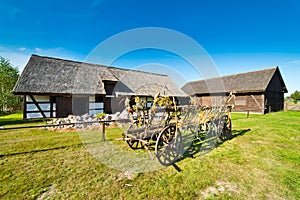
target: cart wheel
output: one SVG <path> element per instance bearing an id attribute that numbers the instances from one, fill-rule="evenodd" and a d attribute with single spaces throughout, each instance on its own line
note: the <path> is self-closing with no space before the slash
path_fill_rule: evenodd
<path id="1" fill-rule="evenodd" d="M 232 129 L 231 119 L 228 118 L 228 116 L 223 117 L 225 118 L 223 122 L 222 123 L 222 128 L 221 133 L 219 138 L 223 141 L 230 139 L 231 139 L 232 135 L 231 129 Z"/>
<path id="2" fill-rule="evenodd" d="M 181 134 L 178 129 L 176 135 L 176 126 L 172 125 L 164 128 L 159 135 L 156 142 L 155 150 L 156 156 L 158 160 L 162 165 L 167 166 L 171 165 L 177 160 L 180 155 L 182 147 L 182 138 Z"/>
<path id="3" fill-rule="evenodd" d="M 130 147 L 130 148 L 135 149 L 140 149 L 144 148 L 144 143 L 138 140 L 131 138 L 127 136 L 126 137 L 126 141 Z"/>
<path id="4" fill-rule="evenodd" d="M 140 149 L 144 148 L 144 143 L 137 139 L 136 136 L 132 133 L 136 128 L 138 128 L 137 124 L 133 123 L 135 124 L 131 124 L 127 130 L 127 133 L 132 132 L 129 135 L 132 135 L 132 137 L 129 137 L 129 136 L 125 134 L 125 139 L 130 148 L 135 149 Z M 133 137 L 134 135 L 135 137 Z"/>

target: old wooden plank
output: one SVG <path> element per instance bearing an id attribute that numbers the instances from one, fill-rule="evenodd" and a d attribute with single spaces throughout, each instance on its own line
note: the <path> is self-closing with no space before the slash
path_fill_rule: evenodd
<path id="1" fill-rule="evenodd" d="M 259 108 L 262 109 L 261 105 L 259 103 L 253 95 L 250 95 L 251 97 Z"/>

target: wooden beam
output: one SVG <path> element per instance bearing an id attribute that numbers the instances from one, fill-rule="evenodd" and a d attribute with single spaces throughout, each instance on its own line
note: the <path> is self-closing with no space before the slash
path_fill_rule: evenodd
<path id="1" fill-rule="evenodd" d="M 42 114 L 43 118 L 46 118 L 46 116 L 44 112 L 41 108 L 38 103 L 33 96 L 34 95 L 29 95 L 35 105 L 38 109 L 41 114 Z"/>
<path id="2" fill-rule="evenodd" d="M 105 122 L 100 123 L 102 124 L 102 141 L 105 141 Z"/>
<path id="3" fill-rule="evenodd" d="M 49 97 L 50 99 L 50 118 L 53 118 L 53 98 L 55 98 L 51 96 Z"/>
<path id="4" fill-rule="evenodd" d="M 23 104 L 24 104 L 23 111 L 23 119 L 26 119 L 27 117 L 27 106 L 26 99 L 26 95 L 24 95 Z"/>
<path id="5" fill-rule="evenodd" d="M 253 99 L 260 109 L 262 109 L 261 105 L 260 105 L 253 95 L 251 95 L 252 100 Z"/>
<path id="6" fill-rule="evenodd" d="M 265 102 L 266 97 L 265 99 L 265 93 L 262 93 L 262 103 L 261 110 L 262 108 L 262 113 L 265 114 L 266 100 Z"/>
<path id="7" fill-rule="evenodd" d="M 52 103 L 50 99 L 50 118 L 53 118 L 53 101 Z"/>

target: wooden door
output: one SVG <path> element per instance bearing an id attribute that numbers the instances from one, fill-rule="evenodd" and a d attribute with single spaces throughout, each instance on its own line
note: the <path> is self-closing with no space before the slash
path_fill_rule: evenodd
<path id="1" fill-rule="evenodd" d="M 74 115 L 79 116 L 89 113 L 89 98 L 87 97 L 73 97 L 73 113 Z"/>
<path id="2" fill-rule="evenodd" d="M 72 114 L 72 99 L 71 97 L 67 97 L 59 96 L 61 97 L 56 97 L 56 117 L 66 117 L 71 114 Z"/>

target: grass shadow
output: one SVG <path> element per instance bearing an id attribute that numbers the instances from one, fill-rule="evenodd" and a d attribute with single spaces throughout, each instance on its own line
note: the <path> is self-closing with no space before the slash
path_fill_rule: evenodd
<path id="1" fill-rule="evenodd" d="M 227 141 L 243 135 L 251 130 L 252 129 L 244 129 L 240 130 L 233 130 L 232 133 L 232 137 L 226 141 L 222 141 L 216 138 L 215 139 L 211 138 L 209 138 L 203 141 L 198 140 L 200 139 L 195 138 L 195 135 L 193 134 L 183 136 L 183 143 L 182 154 L 180 158 L 175 162 L 177 162 L 186 158 L 193 158 L 205 155 L 215 148 Z"/>
<path id="2" fill-rule="evenodd" d="M 252 130 L 250 129 L 244 129 L 240 130 L 233 130 L 232 133 L 232 137 L 230 139 L 236 138 L 237 137 L 242 136 L 246 133 Z"/>
<path id="3" fill-rule="evenodd" d="M 43 149 L 37 149 L 28 151 L 16 152 L 4 154 L 0 154 L 0 158 L 5 157 L 13 156 L 17 155 L 30 154 L 42 152 L 52 151 L 57 150 L 71 148 L 79 148 L 83 147 L 87 145 L 94 144 L 99 144 L 103 142 L 103 141 L 99 142 L 96 142 L 82 143 L 75 144 L 63 146 L 56 147 Z"/>
<path id="4" fill-rule="evenodd" d="M 0 119 L 0 126 L 13 125 L 29 124 L 32 124 L 30 123 L 34 124 L 38 122 L 45 122 L 45 120 L 43 119 L 29 119 L 31 120 L 25 119 L 27 120 L 23 119 L 11 119 L 7 118 L 9 119 Z"/>
<path id="5" fill-rule="evenodd" d="M 82 144 L 75 144 L 77 145 L 72 145 L 57 147 L 50 148 L 44 149 L 39 149 L 27 151 L 19 152 L 10 153 L 6 154 L 0 154 L 0 158 L 2 157 L 13 156 L 18 155 L 29 154 L 33 153 L 44 152 L 56 150 L 70 148 L 76 148 L 81 147 L 84 145 Z"/>

